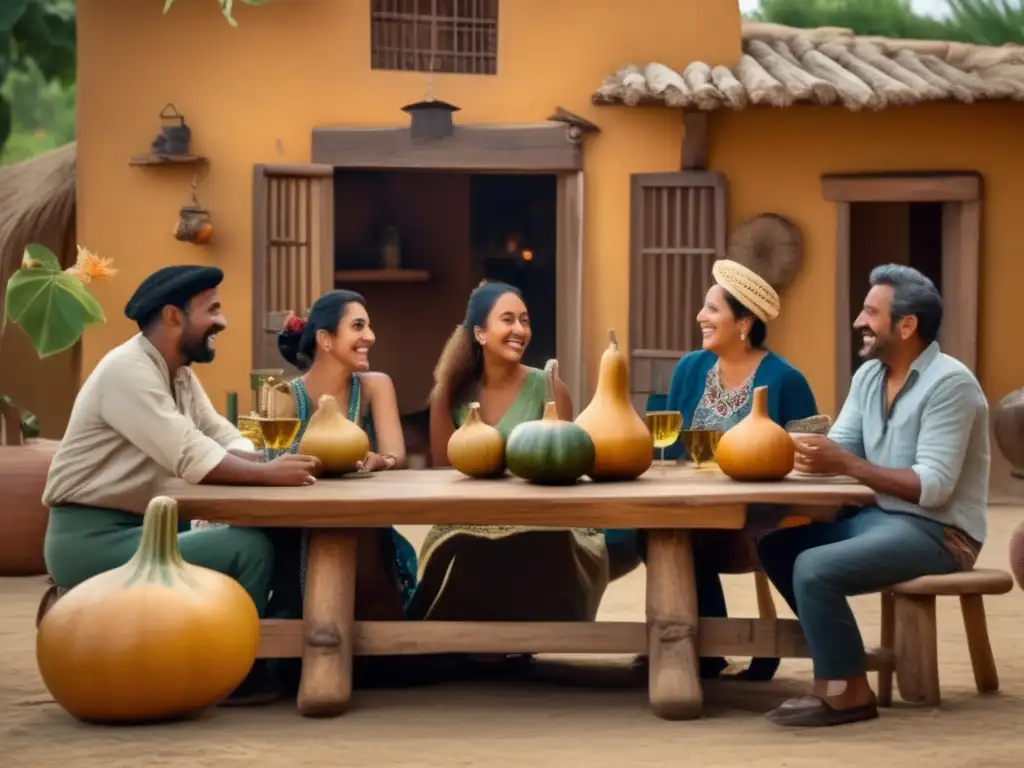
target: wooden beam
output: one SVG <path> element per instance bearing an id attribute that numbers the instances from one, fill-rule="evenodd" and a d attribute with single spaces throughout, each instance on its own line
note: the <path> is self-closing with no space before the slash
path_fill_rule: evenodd
<path id="1" fill-rule="evenodd" d="M 709 141 L 708 137 L 707 116 L 705 112 L 683 111 L 683 134 L 681 154 L 680 170 L 687 171 L 705 171 L 708 166 Z"/>
<path id="2" fill-rule="evenodd" d="M 580 135 L 590 133 L 600 132 L 600 128 L 594 123 L 558 105 L 552 114 L 547 117 L 547 121 L 558 122 L 577 129 Z"/>
<path id="3" fill-rule="evenodd" d="M 311 153 L 314 163 L 346 168 L 426 169 L 480 171 L 576 171 L 582 168 L 581 148 L 579 142 L 566 137 L 567 129 L 564 124 L 545 123 L 537 125 L 515 125 L 455 126 L 453 136 L 429 140 L 413 140 L 407 127 L 357 128 L 328 127 L 314 128 L 312 132 Z"/>
<path id="4" fill-rule="evenodd" d="M 981 175 L 971 172 L 949 172 L 944 173 L 910 174 L 832 174 L 822 176 L 822 188 L 824 199 L 833 202 L 959 202 L 981 200 L 983 187 Z"/>
<path id="5" fill-rule="evenodd" d="M 444 621 L 356 621 L 353 630 L 354 653 L 361 656 L 414 655 L 454 652 L 472 653 L 621 654 L 647 654 L 647 628 L 644 622 L 466 622 Z M 704 656 L 743 656 L 748 657 L 811 658 L 798 621 L 791 619 L 757 619 L 701 618 L 699 622 L 699 655 Z M 294 658 L 302 655 L 304 634 L 302 620 L 266 620 L 262 622 L 258 658 Z M 872 653 L 872 667 L 877 668 L 879 653 Z"/>

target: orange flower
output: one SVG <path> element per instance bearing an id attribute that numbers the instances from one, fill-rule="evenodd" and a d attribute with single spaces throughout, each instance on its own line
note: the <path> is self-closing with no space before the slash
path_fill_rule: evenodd
<path id="1" fill-rule="evenodd" d="M 79 245 L 77 249 L 78 253 L 75 265 L 65 270 L 79 279 L 84 283 L 89 283 L 92 279 L 105 280 L 116 275 L 117 271 L 112 265 L 112 259 L 103 258 L 96 255 Z"/>

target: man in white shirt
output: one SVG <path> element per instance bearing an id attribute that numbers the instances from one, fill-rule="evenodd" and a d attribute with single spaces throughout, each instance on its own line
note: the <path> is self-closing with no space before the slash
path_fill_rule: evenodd
<path id="1" fill-rule="evenodd" d="M 214 360 L 214 339 L 226 327 L 217 290 L 224 273 L 213 267 L 173 266 L 161 269 L 144 280 L 125 308 L 125 315 L 137 323 L 141 332 L 108 353 L 83 383 L 74 405 L 68 426 L 50 469 L 42 503 L 51 509 L 44 550 L 48 570 L 57 587 L 65 591 L 95 575 L 126 563 L 138 547 L 144 508 L 166 480 L 176 476 L 195 484 L 300 486 L 314 482 L 315 458 L 287 454 L 272 462 L 261 464 L 251 442 L 243 438 L 235 427 L 216 412 L 190 366 Z M 184 560 L 232 576 L 248 591 L 262 616 L 266 611 L 274 565 L 274 547 L 259 529 L 218 527 L 190 530 L 186 520 L 179 525 L 179 543 Z"/>

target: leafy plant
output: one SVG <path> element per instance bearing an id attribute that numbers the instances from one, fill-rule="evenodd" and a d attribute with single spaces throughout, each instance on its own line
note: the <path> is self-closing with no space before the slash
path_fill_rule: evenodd
<path id="1" fill-rule="evenodd" d="M 70 348 L 78 341 L 87 326 L 106 321 L 102 308 L 86 287 L 92 279 L 103 280 L 116 274 L 110 260 L 100 258 L 79 246 L 77 264 L 63 271 L 56 256 L 46 247 L 33 242 L 26 247 L 21 268 L 12 275 L 6 286 L 6 318 L 20 326 L 29 338 L 40 358 L 44 358 Z"/>
<path id="2" fill-rule="evenodd" d="M 0 414 L 4 414 L 6 419 L 6 414 L 17 413 L 20 421 L 20 432 L 24 438 L 36 438 L 40 436 L 41 432 L 37 417 L 33 414 L 20 409 L 14 401 L 9 396 L 0 396 Z"/>
<path id="3" fill-rule="evenodd" d="M 217 0 L 218 3 L 225 18 L 232 27 L 237 27 L 238 25 L 232 14 L 234 0 Z M 258 6 L 266 4 L 270 0 L 240 0 L 247 5 Z M 173 4 L 175 0 L 165 0 L 164 13 L 166 14 Z"/>
<path id="4" fill-rule="evenodd" d="M 74 82 L 76 65 L 76 21 L 74 0 L 0 0 L 0 86 L 12 72 L 25 72 L 33 63 L 46 81 L 56 81 L 66 86 Z M 14 117 L 9 95 L 0 97 L 0 150 L 13 129 Z"/>

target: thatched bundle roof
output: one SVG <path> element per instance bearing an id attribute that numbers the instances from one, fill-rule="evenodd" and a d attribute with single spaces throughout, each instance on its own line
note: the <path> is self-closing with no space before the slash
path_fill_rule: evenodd
<path id="1" fill-rule="evenodd" d="M 680 73 L 661 63 L 626 66 L 608 76 L 592 98 L 595 105 L 660 106 L 707 111 L 721 108 L 742 109 L 749 106 L 787 107 L 801 103 L 824 105 L 838 104 L 850 110 L 879 109 L 937 101 L 974 102 L 996 100 L 1024 101 L 1024 47 L 1012 45 L 993 47 L 945 42 L 905 40 L 854 35 L 851 30 L 838 28 L 798 29 L 780 25 L 748 22 L 743 24 L 743 55 L 733 67 L 712 66 L 700 61 L 689 63 Z"/>
<path id="2" fill-rule="evenodd" d="M 0 318 L 4 310 L 5 286 L 10 275 L 20 267 L 25 246 L 31 242 L 38 242 L 50 248 L 67 268 L 76 259 L 76 144 L 72 142 L 42 155 L 16 164 L 0 168 Z"/>

